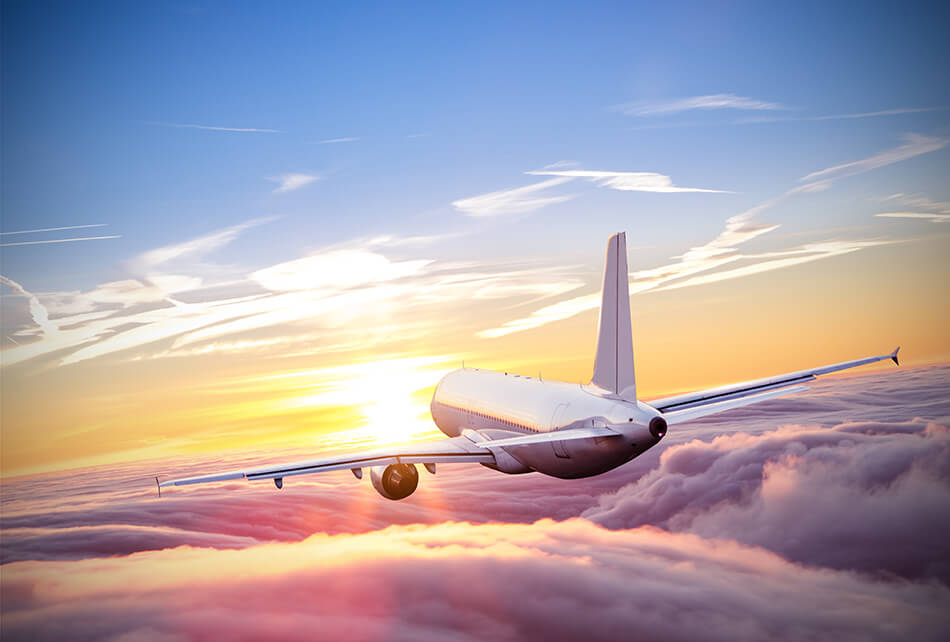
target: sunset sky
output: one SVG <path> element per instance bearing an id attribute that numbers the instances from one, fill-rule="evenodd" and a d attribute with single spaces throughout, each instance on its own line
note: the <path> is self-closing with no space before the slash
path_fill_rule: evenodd
<path id="1" fill-rule="evenodd" d="M 887 352 L 901 344 L 902 363 L 920 365 L 950 361 L 950 92 L 947 6 L 801 3 L 793 11 L 751 3 L 646 6 L 628 3 L 592 7 L 575 3 L 428 4 L 4 2 L 3 6 L 2 213 L 2 475 L 229 450 L 348 445 L 430 435 L 428 396 L 441 375 L 465 363 L 585 383 L 590 378 L 604 246 L 610 233 L 627 231 L 638 387 L 645 398 Z"/>

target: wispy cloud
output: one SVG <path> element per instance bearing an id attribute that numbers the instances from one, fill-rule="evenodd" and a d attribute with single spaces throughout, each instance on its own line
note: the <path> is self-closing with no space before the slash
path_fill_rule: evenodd
<path id="1" fill-rule="evenodd" d="M 622 105 L 618 108 L 627 115 L 636 116 L 670 115 L 693 110 L 727 109 L 744 110 L 783 110 L 789 108 L 778 103 L 730 94 L 710 94 L 667 101 L 653 102 L 635 102 Z"/>
<path id="2" fill-rule="evenodd" d="M 572 195 L 563 195 L 539 197 L 536 193 L 568 182 L 573 179 L 569 177 L 558 177 L 527 186 L 511 189 L 498 191 L 455 201 L 451 204 L 458 210 L 472 217 L 489 217 L 507 214 L 515 214 L 531 212 L 547 206 L 567 201 L 575 197 Z"/>
<path id="3" fill-rule="evenodd" d="M 147 268 L 152 268 L 180 258 L 204 254 L 217 249 L 229 243 L 246 230 L 274 220 L 277 217 L 263 217 L 240 223 L 182 243 L 167 246 L 148 251 L 141 255 L 133 262 L 137 265 Z"/>
<path id="4" fill-rule="evenodd" d="M 263 128 L 243 128 L 192 124 L 170 123 L 164 122 L 150 122 L 150 125 L 175 128 L 195 129 L 213 131 L 243 133 L 273 133 L 271 134 L 284 133 L 280 130 Z"/>
<path id="5" fill-rule="evenodd" d="M 887 241 L 872 239 L 860 239 L 814 243 L 765 254 L 745 254 L 740 251 L 741 246 L 778 228 L 778 224 L 758 222 L 757 218 L 763 212 L 796 195 L 827 189 L 837 179 L 878 168 L 942 148 L 947 141 L 910 134 L 904 144 L 863 159 L 814 172 L 800 179 L 805 183 L 791 188 L 782 194 L 727 219 L 723 230 L 712 240 L 702 245 L 691 248 L 671 263 L 632 273 L 629 286 L 631 294 L 701 285 L 743 277 L 841 255 L 880 245 Z M 541 307 L 528 315 L 479 332 L 479 337 L 494 338 L 569 318 L 598 306 L 599 295 L 589 294 Z M 740 265 L 731 269 L 713 272 L 733 263 Z"/>
<path id="6" fill-rule="evenodd" d="M 52 244 L 67 243 L 85 241 L 101 240 L 121 238 L 121 235 L 108 235 L 104 236 L 82 237 L 71 238 L 55 239 L 4 243 L 0 243 L 0 247 L 22 246 L 33 245 Z"/>
<path id="7" fill-rule="evenodd" d="M 66 226 L 14 231 L 4 231 L 0 232 L 0 235 L 8 235 L 27 234 L 70 230 L 103 227 L 108 224 L 90 224 Z"/>
<path id="8" fill-rule="evenodd" d="M 666 193 L 689 192 L 722 193 L 734 193 L 724 190 L 682 187 L 675 186 L 669 176 L 653 172 L 628 172 L 585 170 L 552 170 L 547 169 L 525 172 L 530 175 L 553 176 L 572 178 L 585 178 L 600 186 L 607 187 L 618 190 Z"/>
<path id="9" fill-rule="evenodd" d="M 867 112 L 836 114 L 816 116 L 786 116 L 782 117 L 770 116 L 757 116 L 738 119 L 732 124 L 744 124 L 767 123 L 794 121 L 815 121 L 838 120 L 860 119 L 929 112 L 944 111 L 948 109 L 947 107 L 924 107 L 922 108 L 900 108 Z"/>
<path id="10" fill-rule="evenodd" d="M 899 146 L 859 160 L 841 164 L 811 173 L 801 178 L 801 181 L 806 182 L 821 178 L 837 178 L 861 173 L 941 149 L 947 145 L 950 140 L 942 138 L 929 137 L 911 133 L 904 137 L 905 143 Z"/>
<path id="11" fill-rule="evenodd" d="M 298 190 L 322 178 L 317 175 L 298 173 L 291 173 L 267 179 L 278 183 L 278 187 L 274 189 L 274 193 L 283 193 Z"/>
<path id="12" fill-rule="evenodd" d="M 45 333 L 50 334 L 55 333 L 57 329 L 55 325 L 50 322 L 48 312 L 34 293 L 27 291 L 21 284 L 0 274 L 0 282 L 6 285 L 12 289 L 19 295 L 25 297 L 28 301 L 30 313 L 35 324 Z"/>
<path id="13" fill-rule="evenodd" d="M 874 214 L 878 217 L 897 218 L 920 219 L 927 220 L 934 223 L 950 222 L 950 213 L 932 213 L 910 212 L 886 212 Z"/>
<path id="14" fill-rule="evenodd" d="M 889 218 L 920 219 L 936 223 L 950 222 L 950 202 L 936 202 L 925 196 L 915 195 L 895 194 L 881 200 L 888 201 L 897 201 L 906 206 L 913 207 L 916 211 L 894 211 L 878 213 L 874 216 Z"/>
<path id="15" fill-rule="evenodd" d="M 317 143 L 322 145 L 327 144 L 332 144 L 356 142 L 362 139 L 359 137 L 341 137 L 337 138 L 334 138 L 317 141 Z"/>

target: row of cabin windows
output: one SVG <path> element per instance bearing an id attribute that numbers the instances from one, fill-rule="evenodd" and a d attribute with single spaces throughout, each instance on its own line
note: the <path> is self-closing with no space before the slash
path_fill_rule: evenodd
<path id="1" fill-rule="evenodd" d="M 538 432 L 538 430 L 533 427 L 509 419 L 493 416 L 482 412 L 461 408 L 458 409 L 475 416 L 486 419 L 498 422 L 504 425 L 520 428 L 531 431 Z"/>

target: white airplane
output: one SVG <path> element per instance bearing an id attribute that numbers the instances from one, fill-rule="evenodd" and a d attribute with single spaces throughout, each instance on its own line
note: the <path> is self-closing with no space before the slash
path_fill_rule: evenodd
<path id="1" fill-rule="evenodd" d="M 360 480 L 368 467 L 373 487 L 384 497 L 395 501 L 410 496 L 418 486 L 418 463 L 434 474 L 437 464 L 478 463 L 506 474 L 537 472 L 560 478 L 580 478 L 601 474 L 628 462 L 660 442 L 669 426 L 807 389 L 803 384 L 821 375 L 888 359 L 898 363 L 897 348 L 891 353 L 646 402 L 637 400 L 632 343 L 625 236 L 623 232 L 608 239 L 594 371 L 589 386 L 466 367 L 445 375 L 435 389 L 429 410 L 436 425 L 447 437 L 434 442 L 391 447 L 359 453 L 328 456 L 312 460 L 159 482 L 159 494 L 162 487 L 242 479 L 253 480 L 272 479 L 279 490 L 288 476 L 348 469 Z"/>

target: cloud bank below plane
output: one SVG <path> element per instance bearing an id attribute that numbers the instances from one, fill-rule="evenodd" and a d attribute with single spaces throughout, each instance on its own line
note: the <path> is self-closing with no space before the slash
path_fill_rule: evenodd
<path id="1" fill-rule="evenodd" d="M 737 638 L 748 634 L 773 640 L 818 637 L 938 640 L 950 622 L 945 606 L 950 596 L 950 576 L 943 561 L 950 555 L 950 479 L 944 461 L 950 454 L 949 367 L 941 366 L 820 381 L 814 391 L 713 417 L 669 437 L 663 452 L 650 452 L 621 471 L 569 484 L 552 479 L 515 480 L 477 469 L 464 474 L 443 469 L 412 503 L 379 504 L 348 472 L 299 480 L 279 493 L 268 487 L 236 494 L 230 487 L 187 489 L 157 500 L 141 466 L 115 466 L 5 481 L 5 512 L 1 609 L 6 635 L 52 641 L 66 628 L 78 639 L 148 635 L 273 635 L 276 621 L 288 640 L 313 635 L 302 623 L 319 615 L 328 634 L 407 635 L 419 639 L 483 639 L 486 627 L 513 639 L 540 635 L 553 638 L 575 629 L 587 639 L 614 639 L 617 630 L 635 630 L 654 639 Z M 168 474 L 185 474 L 208 464 L 201 456 L 169 462 Z M 788 413 L 789 425 L 772 429 L 774 413 Z M 646 613 L 631 613 L 630 603 L 655 603 Z M 300 588 L 292 602 L 277 588 L 290 585 Z M 564 612 L 564 600 L 589 606 Z M 868 389 L 877 391 L 873 405 L 866 402 Z"/>

